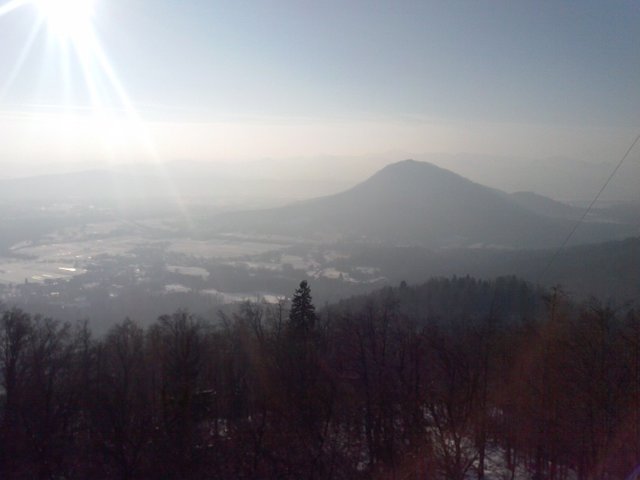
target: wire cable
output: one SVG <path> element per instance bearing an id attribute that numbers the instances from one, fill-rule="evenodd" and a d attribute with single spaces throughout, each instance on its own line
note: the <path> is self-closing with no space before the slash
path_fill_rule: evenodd
<path id="1" fill-rule="evenodd" d="M 640 139 L 640 132 L 638 134 L 607 179 L 604 184 L 590 203 L 582 215 L 577 221 L 572 229 L 560 246 L 554 253 L 538 278 L 538 284 L 542 280 L 547 273 L 554 262 L 573 236 L 579 227 L 583 222 L 610 182 L 614 177 Z"/>

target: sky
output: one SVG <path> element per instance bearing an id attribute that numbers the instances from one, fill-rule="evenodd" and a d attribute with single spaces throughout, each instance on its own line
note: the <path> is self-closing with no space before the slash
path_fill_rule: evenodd
<path id="1" fill-rule="evenodd" d="M 95 0 L 90 24 L 82 25 L 80 33 L 62 32 L 49 13 L 86 0 L 32 0 L 12 10 L 8 0 L 0 1 L 0 61 L 0 161 L 50 165 L 60 162 L 111 162 L 196 160 L 207 161 L 330 156 L 414 156 L 434 154 L 540 158 L 567 158 L 596 162 L 617 161 L 640 128 L 640 3 L 633 1 L 486 1 L 333 1 Z"/>

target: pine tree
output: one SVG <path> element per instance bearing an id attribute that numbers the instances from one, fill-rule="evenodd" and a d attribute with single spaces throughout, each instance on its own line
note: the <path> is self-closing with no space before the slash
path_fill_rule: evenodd
<path id="1" fill-rule="evenodd" d="M 305 334 L 311 332 L 314 328 L 316 319 L 315 308 L 312 302 L 311 291 L 306 279 L 300 283 L 296 290 L 292 299 L 292 303 L 289 318 L 289 326 L 292 332 L 296 333 Z"/>

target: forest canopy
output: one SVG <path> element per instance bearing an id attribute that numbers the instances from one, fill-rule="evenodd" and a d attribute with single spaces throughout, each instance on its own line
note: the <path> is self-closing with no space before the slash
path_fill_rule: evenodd
<path id="1" fill-rule="evenodd" d="M 183 310 L 162 316 L 146 330 L 127 318 L 100 338 L 94 338 L 85 323 L 72 325 L 6 308 L 0 320 L 0 475 L 4 478 L 182 478 L 425 478 L 495 478 L 496 471 L 508 478 L 621 478 L 633 469 L 640 446 L 638 409 L 640 398 L 640 319 L 635 311 L 619 309 L 595 301 L 575 305 L 559 288 L 544 292 L 512 277 L 486 281 L 466 277 L 432 280 L 420 286 L 401 285 L 316 310 L 307 281 L 301 282 L 291 301 L 274 304 L 244 302 L 234 315 L 221 315 L 219 323 L 206 322 Z"/>

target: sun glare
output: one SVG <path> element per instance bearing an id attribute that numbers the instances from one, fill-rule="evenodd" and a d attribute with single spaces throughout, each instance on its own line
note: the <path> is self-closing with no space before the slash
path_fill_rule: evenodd
<path id="1" fill-rule="evenodd" d="M 94 0 L 35 0 L 34 2 L 46 22 L 48 27 L 53 34 L 62 39 L 67 39 L 75 41 L 80 40 L 90 32 L 94 11 Z"/>

